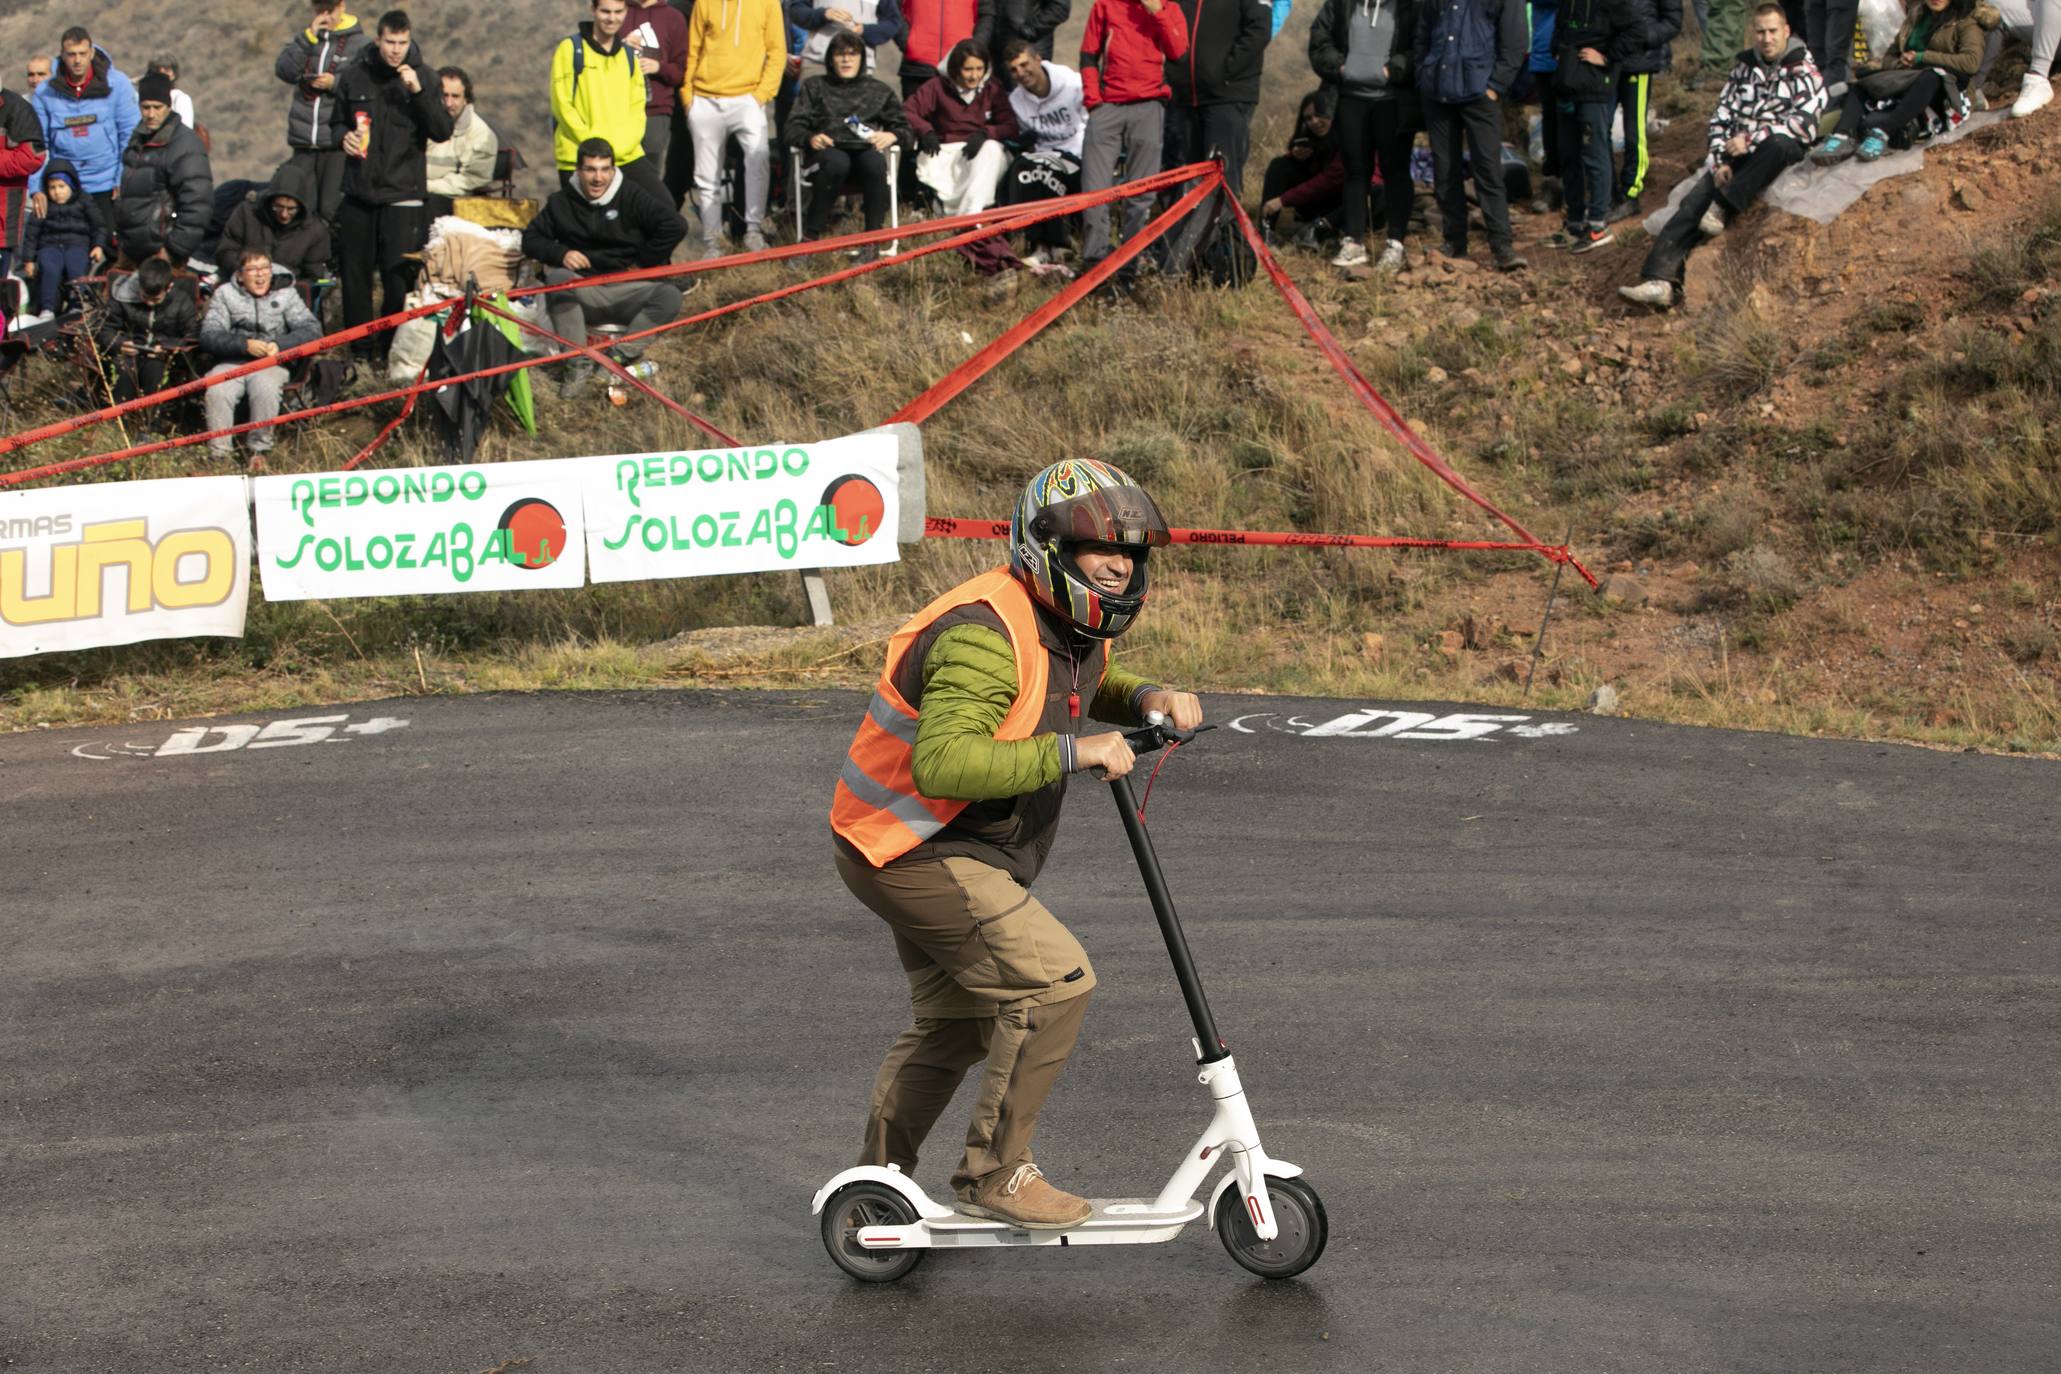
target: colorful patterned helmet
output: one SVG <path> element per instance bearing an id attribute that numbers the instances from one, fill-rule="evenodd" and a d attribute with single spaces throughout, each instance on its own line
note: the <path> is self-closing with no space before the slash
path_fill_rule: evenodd
<path id="1" fill-rule="evenodd" d="M 1021 496 L 1011 524 L 1010 567 L 1032 595 L 1086 637 L 1111 640 L 1126 630 L 1142 606 L 1147 592 L 1146 556 L 1151 546 L 1170 543 L 1167 525 L 1151 498 L 1130 476 L 1112 465 L 1094 460 L 1072 460 L 1050 465 L 1030 480 Z M 1073 557 L 1077 543 L 1096 542 L 1123 546 L 1134 554 L 1131 583 L 1121 594 L 1098 590 L 1082 575 Z"/>

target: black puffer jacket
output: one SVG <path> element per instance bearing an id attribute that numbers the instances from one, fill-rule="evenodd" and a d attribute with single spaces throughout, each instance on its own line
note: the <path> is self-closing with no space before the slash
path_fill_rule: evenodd
<path id="1" fill-rule="evenodd" d="M 288 144 L 291 148 L 332 150 L 340 146 L 341 131 L 335 119 L 336 90 L 334 84 L 326 91 L 316 89 L 311 83 L 323 75 L 338 76 L 374 42 L 355 16 L 345 25 L 320 34 L 305 28 L 287 42 L 275 62 L 275 76 L 296 88 L 289 104 Z"/>
<path id="2" fill-rule="evenodd" d="M 1165 77 L 1176 105 L 1255 104 L 1259 96 L 1265 50 L 1272 36 L 1272 7 L 1269 0 L 1174 0 L 1187 20 L 1189 40 L 1185 55 L 1165 63 Z"/>
<path id="3" fill-rule="evenodd" d="M 369 47 L 348 67 L 336 86 L 339 137 L 354 130 L 359 114 L 370 115 L 371 143 L 368 157 L 347 159 L 342 190 L 346 196 L 365 204 L 384 206 L 426 197 L 426 145 L 448 140 L 453 134 L 453 121 L 440 102 L 440 80 L 424 61 L 419 47 L 411 42 L 404 64 L 415 71 L 421 90 L 412 94 L 400 80 L 399 69 L 388 64 L 376 45 Z"/>
<path id="4" fill-rule="evenodd" d="M 1645 47 L 1624 62 L 1620 70 L 1626 74 L 1659 74 L 1669 71 L 1672 65 L 1671 42 L 1680 35 L 1683 24 L 1683 0 L 1633 0 L 1633 4 L 1645 26 Z"/>
<path id="5" fill-rule="evenodd" d="M 1636 0 L 1560 0 L 1552 45 L 1557 62 L 1554 89 L 1561 97 L 1581 101 L 1608 100 L 1625 63 L 1650 46 Z M 1606 59 L 1607 66 L 1600 68 L 1581 61 L 1577 54 L 1584 48 L 1594 49 Z"/>
<path id="6" fill-rule="evenodd" d="M 231 212 L 217 246 L 215 259 L 224 276 L 232 275 L 243 252 L 252 249 L 264 251 L 276 267 L 288 268 L 301 280 L 326 276 L 334 257 L 330 230 L 313 212 L 316 190 L 311 172 L 291 163 L 282 164 L 266 187 L 248 197 Z M 299 204 L 293 217 L 283 224 L 273 212 L 273 201 L 286 196 Z"/>
<path id="7" fill-rule="evenodd" d="M 687 224 L 677 211 L 617 171 L 614 184 L 600 200 L 589 200 L 575 183 L 554 193 L 524 231 L 521 244 L 526 255 L 551 267 L 562 267 L 568 251 L 580 251 L 592 263 L 583 276 L 664 265 L 687 232 Z"/>
<path id="8" fill-rule="evenodd" d="M 782 133 L 790 146 L 805 149 L 811 136 L 828 132 L 836 146 L 851 148 L 865 147 L 867 141 L 849 127 L 847 118 L 855 117 L 875 130 L 893 133 L 905 148 L 913 145 L 912 132 L 900 96 L 882 81 L 862 75 L 846 80 L 830 72 L 803 80 Z"/>
<path id="9" fill-rule="evenodd" d="M 998 0 L 993 28 L 991 57 L 998 68 L 1002 65 L 1001 49 L 1012 39 L 1020 37 L 1031 42 L 1042 59 L 1052 59 L 1054 32 L 1070 18 L 1072 0 Z"/>
<path id="10" fill-rule="evenodd" d="M 95 339 L 103 354 L 112 352 L 124 341 L 147 345 L 172 344 L 198 341 L 201 321 L 191 278 L 174 279 L 164 300 L 154 306 L 145 301 L 134 273 L 118 278 L 110 293 L 109 303 L 94 331 Z"/>
<path id="11" fill-rule="evenodd" d="M 154 132 L 138 127 L 124 152 L 120 199 L 116 203 L 116 240 L 124 256 L 137 263 L 163 249 L 174 264 L 183 264 L 204 242 L 212 215 L 213 179 L 208 154 L 198 135 L 174 112 Z"/>

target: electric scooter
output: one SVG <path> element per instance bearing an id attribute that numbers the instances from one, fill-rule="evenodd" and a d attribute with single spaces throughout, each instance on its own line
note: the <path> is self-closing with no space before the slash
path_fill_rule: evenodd
<path id="1" fill-rule="evenodd" d="M 1169 1241 L 1205 1213 L 1234 1261 L 1263 1278 L 1283 1280 L 1313 1266 L 1326 1247 L 1327 1217 L 1318 1195 L 1298 1166 L 1267 1156 L 1229 1049 L 1220 1037 L 1127 776 L 1109 781 L 1191 1018 L 1200 1082 L 1212 1100 L 1214 1117 L 1155 1198 L 1094 1199 L 1090 1219 L 1065 1229 L 1026 1229 L 1007 1222 L 965 1215 L 934 1201 L 896 1166 L 859 1166 L 837 1174 L 814 1195 L 813 1206 L 829 1256 L 844 1272 L 861 1281 L 883 1283 L 902 1279 L 934 1248 L 1146 1244 Z M 1178 731 L 1153 712 L 1146 727 L 1124 734 L 1136 755 L 1189 742 L 1197 732 Z M 1230 1165 L 1204 1205 L 1195 1195 L 1220 1161 Z"/>

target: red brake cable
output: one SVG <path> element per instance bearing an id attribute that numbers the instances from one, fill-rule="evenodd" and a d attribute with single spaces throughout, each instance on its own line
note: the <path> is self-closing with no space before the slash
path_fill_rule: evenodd
<path id="1" fill-rule="evenodd" d="M 1140 823 L 1144 823 L 1152 787 L 1160 770 L 1180 745 L 1177 741 L 1169 743 L 1149 776 L 1144 795 L 1139 804 L 1137 815 Z"/>

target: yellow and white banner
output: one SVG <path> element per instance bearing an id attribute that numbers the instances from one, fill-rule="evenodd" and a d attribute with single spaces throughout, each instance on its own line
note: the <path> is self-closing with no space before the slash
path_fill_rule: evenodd
<path id="1" fill-rule="evenodd" d="M 242 636 L 250 588 L 251 537 L 244 477 L 226 476 L 83 485 L 0 493 L 0 658 L 194 636 Z"/>

